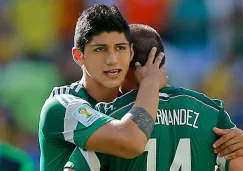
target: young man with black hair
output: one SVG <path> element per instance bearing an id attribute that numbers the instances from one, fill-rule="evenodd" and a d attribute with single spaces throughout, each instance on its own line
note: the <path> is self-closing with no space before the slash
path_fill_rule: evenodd
<path id="1" fill-rule="evenodd" d="M 72 50 L 72 54 L 75 61 L 83 70 L 83 76 L 81 81 L 74 83 L 69 86 L 58 87 L 54 88 L 50 96 L 46 101 L 41 112 L 39 127 L 39 138 L 41 153 L 40 166 L 40 170 L 55 170 L 59 171 L 63 169 L 64 165 L 76 146 L 86 149 L 118 156 L 126 158 L 132 158 L 142 153 L 151 134 L 153 127 L 159 99 L 158 95 L 160 87 L 163 87 L 166 83 L 166 78 L 164 68 L 159 66 L 163 57 L 161 52 L 155 60 L 153 59 L 157 48 L 153 48 L 149 54 L 148 61 L 144 67 L 137 65 L 137 73 L 141 79 L 138 93 L 136 101 L 131 109 L 123 117 L 118 120 L 110 117 L 94 110 L 95 106 L 98 101 L 112 101 L 119 93 L 119 88 L 127 73 L 130 62 L 133 57 L 133 52 L 130 31 L 126 21 L 122 17 L 119 11 L 115 6 L 95 5 L 83 11 L 77 22 L 74 39 L 74 47 Z"/>
<path id="2" fill-rule="evenodd" d="M 226 170 L 233 171 L 239 171 L 243 169 L 242 158 L 240 157 L 230 162 L 223 158 L 217 157 L 212 146 L 219 137 L 213 132 L 214 126 L 223 129 L 231 129 L 236 127 L 231 121 L 227 113 L 224 109 L 224 103 L 219 100 L 212 100 L 202 94 L 187 89 L 168 86 L 161 89 L 159 93 L 160 99 L 154 129 L 145 149 L 146 152 L 133 159 L 125 159 L 118 157 L 91 152 L 87 152 L 77 147 L 65 167 L 70 168 L 65 171 L 73 171 L 72 169 L 77 171 L 88 170 L 96 171 L 100 170 L 123 171 L 203 171 L 213 171 L 217 163 L 222 171 Z M 128 74 L 120 89 L 125 92 L 131 91 L 117 98 L 111 103 L 100 102 L 96 106 L 98 110 L 114 118 L 121 118 L 131 108 L 134 103 L 139 83 L 134 76 L 134 70 L 135 64 L 132 60 Z M 131 32 L 134 42 L 134 49 L 135 55 L 133 60 L 138 61 L 143 65 L 147 61 L 146 54 L 153 45 L 163 52 L 164 50 L 159 34 L 152 28 L 145 25 L 134 24 L 130 26 Z M 242 141 L 236 139 L 233 144 L 225 145 L 233 150 L 239 143 L 243 144 Z"/>

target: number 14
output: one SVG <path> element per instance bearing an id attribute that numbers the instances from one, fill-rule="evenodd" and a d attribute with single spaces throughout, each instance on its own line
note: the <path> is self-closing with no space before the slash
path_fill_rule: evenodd
<path id="1" fill-rule="evenodd" d="M 169 171 L 179 171 L 180 167 L 181 169 L 181 171 L 191 171 L 191 152 L 190 139 L 188 138 L 183 138 L 185 139 L 180 139 L 173 162 L 172 163 Z M 148 151 L 147 162 L 147 171 L 156 171 L 156 139 L 149 139 L 149 140 L 145 148 L 145 151 Z"/>

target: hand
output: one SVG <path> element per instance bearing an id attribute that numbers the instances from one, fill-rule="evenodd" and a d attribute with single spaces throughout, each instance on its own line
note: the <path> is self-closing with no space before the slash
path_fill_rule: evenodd
<path id="1" fill-rule="evenodd" d="M 213 147 L 215 148 L 215 152 L 218 153 L 218 156 L 221 157 L 225 156 L 227 158 L 225 159 L 231 160 L 239 157 L 243 157 L 243 131 L 237 128 L 235 129 L 225 129 L 213 128 L 214 133 L 222 137 L 214 143 Z"/>
<path id="2" fill-rule="evenodd" d="M 163 58 L 164 58 L 164 54 L 163 52 L 159 53 L 156 59 L 155 60 L 155 55 L 157 50 L 158 49 L 154 47 L 150 52 L 146 64 L 142 67 L 140 63 L 138 62 L 135 63 L 136 69 L 135 74 L 136 78 L 140 84 L 152 84 L 150 83 L 157 85 L 161 88 L 167 85 L 167 81 L 168 79 L 165 74 L 165 66 L 159 67 Z M 154 64 L 153 62 L 154 60 Z"/>

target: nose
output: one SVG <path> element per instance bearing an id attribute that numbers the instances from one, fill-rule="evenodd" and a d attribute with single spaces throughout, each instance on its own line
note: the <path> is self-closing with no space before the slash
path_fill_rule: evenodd
<path id="1" fill-rule="evenodd" d="M 118 63 L 118 60 L 115 53 L 114 52 L 110 52 L 108 58 L 106 60 L 106 64 L 109 65 L 113 65 Z"/>

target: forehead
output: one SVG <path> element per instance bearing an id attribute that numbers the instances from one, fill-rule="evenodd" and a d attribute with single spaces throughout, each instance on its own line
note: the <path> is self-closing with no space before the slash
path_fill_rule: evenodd
<path id="1" fill-rule="evenodd" d="M 90 40 L 88 44 L 91 45 L 100 44 L 104 44 L 108 45 L 124 43 L 128 43 L 128 41 L 123 32 L 122 33 L 116 32 L 103 32 L 98 35 L 94 36 L 93 36 L 91 40 Z"/>

